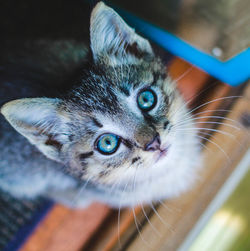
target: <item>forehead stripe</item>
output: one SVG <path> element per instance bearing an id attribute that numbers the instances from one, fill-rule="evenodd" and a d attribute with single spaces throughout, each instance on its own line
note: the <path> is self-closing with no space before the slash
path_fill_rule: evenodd
<path id="1" fill-rule="evenodd" d="M 104 126 L 100 123 L 102 122 L 99 122 L 96 118 L 92 118 L 93 122 L 96 126 L 100 128 Z"/>
<path id="2" fill-rule="evenodd" d="M 87 158 L 88 158 L 93 155 L 93 151 L 89 152 L 88 152 L 80 154 L 80 159 L 83 160 Z"/>
<path id="3" fill-rule="evenodd" d="M 120 91 L 122 92 L 127 96 L 131 95 L 130 94 L 129 90 L 124 87 L 120 87 Z"/>
<path id="4" fill-rule="evenodd" d="M 153 72 L 153 80 L 152 85 L 155 85 L 159 79 L 165 79 L 166 78 L 166 74 L 165 73 Z"/>

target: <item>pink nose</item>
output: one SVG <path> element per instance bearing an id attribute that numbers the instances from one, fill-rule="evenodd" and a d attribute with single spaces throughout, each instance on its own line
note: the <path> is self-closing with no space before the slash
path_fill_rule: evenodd
<path id="1" fill-rule="evenodd" d="M 153 140 L 146 144 L 144 148 L 145 151 L 155 151 L 160 149 L 161 142 L 159 134 L 157 134 L 153 139 Z"/>

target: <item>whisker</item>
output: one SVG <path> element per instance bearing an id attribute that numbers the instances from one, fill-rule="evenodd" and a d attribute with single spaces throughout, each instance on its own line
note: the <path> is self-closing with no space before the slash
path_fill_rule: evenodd
<path id="1" fill-rule="evenodd" d="M 204 114 L 212 112 L 230 112 L 233 110 L 225 109 L 212 109 L 208 110 L 202 111 L 194 114 L 196 115 L 194 116 L 197 116 L 201 114 Z"/>
<path id="2" fill-rule="evenodd" d="M 144 244 L 145 244 L 151 248 L 152 248 L 150 244 L 149 246 L 149 243 L 146 242 L 142 235 L 141 231 L 140 231 L 136 216 L 134 208 L 132 208 L 133 216 L 134 216 L 134 220 L 136 227 L 137 230 L 140 236 L 140 237 Z"/>
<path id="3" fill-rule="evenodd" d="M 216 132 L 227 135 L 228 133 L 230 136 L 230 133 L 222 131 L 222 130 L 210 128 L 202 127 L 195 127 L 191 128 L 191 127 L 189 128 L 178 128 L 174 130 L 179 131 L 188 131 L 192 132 L 192 130 L 200 131 L 203 130 L 209 131 Z M 231 134 L 232 136 L 234 135 L 232 134 Z"/>
<path id="4" fill-rule="evenodd" d="M 148 217 L 146 213 L 142 204 L 141 202 L 140 206 L 141 204 L 142 211 L 147 221 L 152 228 L 159 237 L 163 237 L 162 236 L 160 233 L 154 226 Z"/>
<path id="5" fill-rule="evenodd" d="M 179 109 L 177 109 L 176 113 L 183 110 L 183 109 L 187 107 L 189 103 L 193 101 L 194 99 L 198 97 L 203 93 L 214 86 L 218 81 L 213 82 L 215 83 L 209 85 L 209 86 L 202 90 L 197 94 L 193 95 L 187 102 L 184 102 L 184 106 L 183 104 Z"/>
<path id="6" fill-rule="evenodd" d="M 120 234 L 120 219 L 121 209 L 121 205 L 119 205 L 118 213 L 118 217 L 117 222 L 118 222 L 117 225 L 117 229 L 118 239 L 119 247 L 121 248 L 122 247 L 121 243 Z"/>
<path id="7" fill-rule="evenodd" d="M 231 124 L 222 122 L 208 121 L 199 121 L 197 122 L 189 123 L 189 125 L 204 124 L 209 124 L 224 125 L 230 127 L 236 130 L 240 130 L 241 129 Z M 182 126 L 183 125 L 188 125 L 185 123 L 183 124 L 179 124 L 178 127 Z M 174 128 L 176 127 L 171 127 Z"/>
<path id="8" fill-rule="evenodd" d="M 223 132 L 218 132 L 224 135 L 228 136 L 233 139 L 236 140 L 236 139 L 235 135 L 234 135 L 230 133 L 225 132 L 221 131 Z M 211 137 L 215 137 L 210 133 L 204 132 L 201 131 L 201 132 L 198 133 L 201 134 Z"/>
<path id="9" fill-rule="evenodd" d="M 211 153 L 212 153 L 212 150 L 204 144 L 201 142 L 199 142 L 199 144 Z"/>
<path id="10" fill-rule="evenodd" d="M 225 135 L 233 139 L 235 142 L 236 144 L 237 142 L 238 146 L 242 147 L 242 143 L 241 143 L 237 140 L 236 136 L 227 132 L 221 131 L 217 132 L 223 135 Z M 199 134 L 199 135 L 195 135 L 195 137 L 197 137 L 201 134 L 204 135 L 211 137 L 211 138 L 215 138 L 215 136 L 210 133 L 200 131 Z M 201 144 L 205 149 L 210 150 L 201 142 L 198 143 Z M 188 130 L 187 133 L 183 132 L 185 133 L 183 134 L 188 134 Z"/>
<path id="11" fill-rule="evenodd" d="M 81 195 L 82 193 L 86 188 L 90 180 L 94 178 L 94 176 L 90 176 L 79 190 L 73 199 L 73 204 L 77 204 L 76 203 L 78 199 Z"/>
<path id="12" fill-rule="evenodd" d="M 217 101 L 229 99 L 238 98 L 243 97 L 241 96 L 226 96 L 228 97 L 223 97 L 214 99 L 210 101 L 204 103 L 193 109 L 188 112 L 188 114 L 190 114 L 202 107 L 209 104 Z"/>
<path id="13" fill-rule="evenodd" d="M 209 104 L 217 101 L 229 99 L 238 98 L 243 97 L 241 96 L 228 96 L 226 97 L 222 97 L 211 100 L 200 105 L 187 112 L 184 116 L 186 117 L 188 116 L 192 116 L 192 113 L 200 108 Z M 188 103 L 192 101 L 192 100 L 191 98 L 188 102 L 184 102 L 186 103 L 178 109 L 177 109 L 175 113 L 176 113 L 182 110 L 186 107 Z M 200 95 L 204 90 L 202 92 L 195 96 L 196 97 Z M 208 112 L 206 111 L 202 111 L 203 113 Z M 220 111 L 218 110 L 220 109 L 216 110 L 214 111 Z M 223 110 L 224 109 L 220 110 L 223 111 Z M 211 111 L 213 111 L 212 109 Z"/>
<path id="14" fill-rule="evenodd" d="M 222 132 L 217 132 L 223 134 L 230 137 L 231 138 L 233 138 L 238 145 L 241 146 L 243 145 L 236 139 L 234 135 L 232 135 L 232 134 L 221 131 Z M 212 138 L 214 138 L 214 136 L 212 134 L 204 132 L 199 132 L 199 134 L 207 135 L 208 136 Z M 198 143 L 204 147 L 205 149 L 209 150 L 210 153 L 211 151 L 206 145 L 199 141 Z M 198 135 L 194 135 L 196 136 L 195 137 L 200 138 L 202 137 Z M 204 138 L 202 138 L 207 140 L 205 141 L 209 141 L 208 138 Z M 185 133 L 183 134 L 189 134 L 187 133 L 189 132 Z M 183 146 L 181 145 L 183 144 L 179 145 L 177 146 Z"/>
<path id="15" fill-rule="evenodd" d="M 122 193 L 120 197 L 119 205 L 118 216 L 118 224 L 117 228 L 118 234 L 118 241 L 120 248 L 122 245 L 121 246 L 120 231 L 120 218 L 121 204 L 123 197 L 125 191 L 128 185 L 129 181 L 128 179 L 128 181 L 125 185 L 123 189 Z"/>
<path id="16" fill-rule="evenodd" d="M 198 115 L 211 112 L 230 112 L 233 110 L 231 109 L 211 109 L 203 111 L 196 113 L 195 112 L 195 116 Z"/>
<path id="17" fill-rule="evenodd" d="M 173 233 L 175 232 L 172 228 L 172 226 L 170 224 L 166 223 L 164 219 L 162 218 L 154 207 L 152 203 L 150 204 L 152 209 L 157 216 L 164 225 Z"/>
<path id="18" fill-rule="evenodd" d="M 181 210 L 176 208 L 172 209 L 168 206 L 161 200 L 158 200 L 159 203 L 170 212 L 173 213 L 174 211 L 177 212 L 181 212 Z"/>
<path id="19" fill-rule="evenodd" d="M 228 161 L 228 162 L 232 162 L 231 161 L 229 157 L 222 147 L 218 145 L 218 144 L 213 141 L 212 141 L 209 139 L 208 138 L 197 135 L 197 137 L 198 137 L 205 140 L 206 141 L 207 141 L 213 144 L 220 150 L 223 152 Z"/>
<path id="20" fill-rule="evenodd" d="M 174 126 L 185 124 L 185 122 L 194 121 L 206 118 L 216 118 L 232 122 L 236 124 L 240 127 L 243 128 L 241 124 L 237 121 L 226 117 L 220 116 L 204 116 L 198 117 L 194 116 L 194 117 L 184 120 L 181 121 L 175 124 L 177 125 Z M 203 122 L 205 122 L 204 120 Z"/>
<path id="21" fill-rule="evenodd" d="M 183 78 L 188 74 L 194 69 L 194 66 L 192 66 L 189 68 L 176 79 L 173 79 L 174 82 L 177 82 Z"/>

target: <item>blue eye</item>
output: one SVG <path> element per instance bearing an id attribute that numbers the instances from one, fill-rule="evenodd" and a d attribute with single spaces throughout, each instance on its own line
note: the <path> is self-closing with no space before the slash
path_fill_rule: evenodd
<path id="1" fill-rule="evenodd" d="M 115 153 L 118 148 L 120 144 L 120 137 L 116 135 L 109 133 L 105 134 L 104 134 L 99 137 L 96 142 L 96 149 L 102 154 L 109 155 Z"/>
<path id="2" fill-rule="evenodd" d="M 155 106 L 157 102 L 157 97 L 155 93 L 150 89 L 146 89 L 139 93 L 138 98 L 137 96 L 137 101 L 138 105 L 141 110 L 146 111 L 152 110 Z"/>

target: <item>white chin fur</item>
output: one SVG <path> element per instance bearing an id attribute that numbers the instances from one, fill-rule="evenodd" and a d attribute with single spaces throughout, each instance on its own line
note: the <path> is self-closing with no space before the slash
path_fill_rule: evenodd
<path id="1" fill-rule="evenodd" d="M 201 161 L 199 152 L 198 141 L 196 145 L 197 146 L 182 148 L 182 155 L 177 154 L 176 149 L 175 149 L 153 166 L 147 170 L 143 168 L 137 169 L 135 186 L 133 178 L 130 184 L 130 188 L 122 189 L 114 191 L 108 195 L 108 190 L 106 196 L 97 196 L 96 200 L 100 200 L 114 207 L 130 207 L 142 204 L 150 204 L 159 200 L 173 198 L 179 196 L 180 194 L 189 190 L 195 182 L 197 177 L 197 170 L 201 165 Z M 192 158 L 189 156 L 195 156 Z"/>

